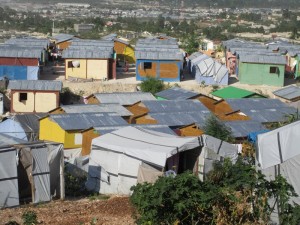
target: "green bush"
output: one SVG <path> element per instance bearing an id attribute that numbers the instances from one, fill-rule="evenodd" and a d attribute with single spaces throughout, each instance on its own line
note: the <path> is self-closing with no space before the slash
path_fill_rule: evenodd
<path id="1" fill-rule="evenodd" d="M 205 134 L 209 135 L 224 141 L 231 142 L 233 139 L 231 129 L 228 127 L 221 121 L 215 116 L 212 113 L 206 120 L 203 129 Z"/>
<path id="2" fill-rule="evenodd" d="M 153 184 L 146 183 L 137 185 L 132 188 L 133 193 L 130 199 L 136 210 L 134 214 L 137 224 L 147 224 L 151 225 L 162 224 L 192 224 L 211 225 L 216 224 L 220 225 L 231 224 L 245 224 L 262 225 L 269 224 L 272 211 L 274 210 L 273 205 L 269 205 L 268 198 L 278 199 L 280 208 L 280 224 L 295 225 L 299 224 L 300 213 L 299 206 L 288 203 L 291 196 L 297 196 L 292 188 L 283 177 L 279 176 L 273 181 L 267 181 L 264 176 L 251 165 L 246 163 L 240 158 L 234 165 L 227 159 L 222 163 L 216 163 L 213 170 L 204 182 L 200 181 L 196 176 L 187 172 L 173 177 L 161 177 Z"/>
<path id="3" fill-rule="evenodd" d="M 65 171 L 65 192 L 66 196 L 76 197 L 80 196 L 84 196 L 90 194 L 86 189 L 85 187 L 85 183 L 87 179 L 87 176 L 75 176 L 73 175 L 69 172 Z"/>
<path id="4" fill-rule="evenodd" d="M 149 92 L 153 94 L 155 94 L 163 90 L 165 86 L 163 81 L 152 77 L 147 77 L 146 79 L 142 81 L 140 85 L 141 91 L 145 92 Z"/>
<path id="5" fill-rule="evenodd" d="M 38 223 L 37 218 L 37 216 L 35 212 L 33 211 L 28 211 L 24 212 L 22 216 L 23 222 L 24 225 L 31 225 L 36 224 Z"/>
<path id="6" fill-rule="evenodd" d="M 84 94 L 82 93 L 84 92 L 80 91 L 79 94 L 77 94 L 73 93 L 69 87 L 66 87 L 62 88 L 62 90 L 60 94 L 60 100 L 62 104 L 70 104 L 77 103 L 80 99 L 80 94 Z"/>

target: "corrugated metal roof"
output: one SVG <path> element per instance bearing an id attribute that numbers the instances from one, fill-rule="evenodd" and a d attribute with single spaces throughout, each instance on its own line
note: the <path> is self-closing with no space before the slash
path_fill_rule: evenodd
<path id="1" fill-rule="evenodd" d="M 73 46 L 72 45 L 67 49 L 72 50 L 78 50 L 82 51 L 86 50 L 85 51 L 89 50 L 92 51 L 90 50 L 97 51 L 95 50 L 100 51 L 110 51 L 112 55 L 113 51 L 113 47 L 99 46 L 87 45 L 79 46 L 81 45 Z"/>
<path id="2" fill-rule="evenodd" d="M 168 134 L 176 135 L 174 131 L 166 125 L 149 125 L 145 125 L 129 124 L 131 125 L 123 126 L 117 126 L 99 127 L 95 127 L 94 129 L 102 135 L 108 133 L 110 133 L 114 131 L 128 126 L 132 126 L 138 128 L 146 129 L 148 130 L 160 132 Z"/>
<path id="3" fill-rule="evenodd" d="M 0 45 L 0 57 L 6 57 L 11 58 L 9 57 L 28 58 L 36 58 L 40 60 L 43 49 L 31 48 L 27 47 L 13 46 L 8 47 L 6 46 L 1 47 Z"/>
<path id="4" fill-rule="evenodd" d="M 210 114 L 210 112 L 193 112 L 188 111 L 184 112 L 174 112 L 154 113 L 149 113 L 148 115 L 152 117 L 154 119 L 160 124 L 171 126 L 183 126 L 195 123 L 199 124 L 200 126 L 204 126 L 206 119 Z"/>
<path id="5" fill-rule="evenodd" d="M 268 47 L 263 45 L 262 44 L 249 41 L 247 41 L 242 39 L 234 38 L 236 39 L 227 40 L 229 41 L 224 41 L 222 42 L 223 46 L 224 46 L 228 49 L 235 47 L 251 48 L 255 48 L 259 49 L 259 48 L 263 49 Z"/>
<path id="6" fill-rule="evenodd" d="M 298 111 L 295 108 L 291 107 L 277 99 L 257 98 L 244 98 L 240 99 L 226 99 L 226 101 L 234 111 L 239 110 L 251 118 L 251 120 L 262 122 L 277 122 L 286 120 L 286 115 L 290 114 L 294 114 Z"/>
<path id="7" fill-rule="evenodd" d="M 168 100 L 184 100 L 192 98 L 197 96 L 201 94 L 191 91 L 178 87 L 173 87 L 162 91 L 155 94 L 156 96 L 164 98 Z"/>
<path id="8" fill-rule="evenodd" d="M 103 104 L 103 103 L 98 105 L 86 104 L 66 105 L 60 107 L 67 113 L 86 113 L 95 112 L 99 113 L 106 112 L 115 113 L 120 116 L 129 116 L 133 115 L 133 114 L 120 104 Z"/>
<path id="9" fill-rule="evenodd" d="M 140 101 L 149 100 L 156 100 L 156 99 L 151 93 L 143 92 L 117 92 L 113 93 L 95 93 L 94 96 L 98 99 L 100 103 L 115 103 L 123 105 L 131 105 Z"/>
<path id="10" fill-rule="evenodd" d="M 54 39 L 57 44 L 65 41 L 71 40 L 74 36 L 75 35 L 65 34 L 58 34 L 52 37 L 52 39 Z"/>
<path id="11" fill-rule="evenodd" d="M 18 90 L 31 90 L 50 91 L 61 91 L 62 87 L 62 83 L 61 81 L 57 81 L 39 80 L 10 80 L 7 89 Z"/>
<path id="12" fill-rule="evenodd" d="M 152 39 L 148 38 L 150 39 L 139 39 L 135 47 L 135 55 L 136 59 L 141 59 L 162 60 L 183 60 L 183 55 L 179 48 L 176 40 L 172 39 L 158 39 L 156 38 Z"/>
<path id="13" fill-rule="evenodd" d="M 50 42 L 48 39 L 41 39 L 30 37 L 26 38 L 12 38 L 8 40 L 5 42 L 6 44 L 21 45 L 26 47 L 30 47 L 37 46 L 43 48 L 47 48 Z"/>
<path id="14" fill-rule="evenodd" d="M 93 40 L 86 39 L 82 40 L 75 40 L 73 41 L 71 46 L 92 46 L 105 47 L 109 47 L 113 48 L 114 46 L 114 42 L 109 40 Z"/>
<path id="15" fill-rule="evenodd" d="M 8 135 L 4 133 L 1 133 L 5 131 L 0 131 L 0 146 L 4 146 L 18 144 L 26 143 L 27 141 L 14 137 Z"/>
<path id="16" fill-rule="evenodd" d="M 296 98 L 299 98 L 300 96 L 300 87 L 294 86 L 287 86 L 289 87 L 285 87 L 281 89 L 274 91 L 273 94 L 280 97 L 288 100 L 292 100 Z"/>
<path id="17" fill-rule="evenodd" d="M 172 45 L 177 45 L 178 47 L 178 44 L 176 40 L 176 39 L 171 38 L 166 39 L 152 38 L 148 38 L 144 39 L 139 39 L 136 44 L 136 46 L 140 46 L 144 45 L 145 46 L 150 45 L 154 46 L 163 45 L 167 46 Z"/>
<path id="18" fill-rule="evenodd" d="M 254 109 L 250 110 L 250 109 L 241 111 L 244 113 L 252 119 L 252 120 L 257 121 L 264 123 L 271 122 L 279 122 L 286 121 L 288 115 L 297 113 L 297 109 L 296 109 L 292 107 L 287 107 L 283 108 L 278 108 L 258 109 Z"/>
<path id="19" fill-rule="evenodd" d="M 112 52 L 113 51 L 104 51 L 96 49 L 93 50 L 89 49 L 85 50 L 73 49 L 68 49 L 63 52 L 62 57 L 66 59 L 85 59 L 89 58 L 98 59 L 106 59 L 111 58 L 113 57 Z"/>
<path id="20" fill-rule="evenodd" d="M 244 54 L 240 55 L 239 54 L 239 58 L 240 62 L 257 63 L 262 64 L 274 64 L 285 65 L 286 63 L 286 59 L 284 56 L 268 55 L 255 55 L 257 54 L 249 55 L 242 55 Z"/>
<path id="21" fill-rule="evenodd" d="M 229 98 L 244 98 L 252 95 L 256 93 L 246 90 L 238 88 L 231 86 L 229 86 L 213 92 L 211 94 L 213 95 L 224 99 Z"/>
<path id="22" fill-rule="evenodd" d="M 140 59 L 157 60 L 178 60 L 182 61 L 183 59 L 183 55 L 180 51 L 179 49 L 175 51 L 171 50 L 169 51 L 165 49 L 161 49 L 156 51 L 154 50 L 140 50 L 142 51 L 137 50 L 135 51 L 135 55 L 136 59 Z"/>
<path id="23" fill-rule="evenodd" d="M 244 111 L 242 110 L 262 109 L 279 108 L 283 108 L 288 106 L 284 103 L 277 99 L 259 98 L 243 98 L 241 99 L 226 99 L 226 101 L 234 111 L 239 110 Z"/>
<path id="24" fill-rule="evenodd" d="M 231 129 L 231 134 L 232 132 L 233 137 L 238 138 L 247 137 L 249 133 L 254 132 L 256 132 L 267 129 L 260 123 L 262 122 L 254 121 L 232 121 L 228 122 L 225 122 L 225 125 Z"/>
<path id="25" fill-rule="evenodd" d="M 80 130 L 87 129 L 91 127 L 104 126 L 114 126 L 127 125 L 128 123 L 120 116 L 119 116 L 115 113 L 74 113 L 72 114 L 55 114 L 49 115 L 50 119 L 56 122 L 62 129 L 67 130 Z"/>
<path id="26" fill-rule="evenodd" d="M 156 100 L 152 101 L 142 101 L 143 104 L 148 108 L 150 113 L 163 113 L 188 112 L 199 112 L 208 113 L 210 112 L 200 101 L 196 100 L 171 100 L 159 101 Z"/>

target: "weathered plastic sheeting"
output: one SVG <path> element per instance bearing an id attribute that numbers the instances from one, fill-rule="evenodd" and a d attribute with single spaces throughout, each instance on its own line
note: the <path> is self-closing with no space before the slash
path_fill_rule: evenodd
<path id="1" fill-rule="evenodd" d="M 50 170 L 49 165 L 50 164 L 44 163 L 48 161 L 47 156 L 48 152 L 47 146 L 36 149 L 38 148 L 33 148 L 32 147 L 31 152 L 33 159 L 32 174 L 34 182 L 35 187 L 34 192 L 34 199 L 33 197 L 34 203 L 51 201 L 50 185 Z"/>
<path id="2" fill-rule="evenodd" d="M 63 157 L 63 144 L 48 142 L 50 143 L 36 143 L 11 145 L 10 147 L 0 147 L 0 208 L 19 206 L 19 199 L 23 198 L 25 199 L 32 198 L 32 202 L 35 203 L 50 201 L 54 197 L 64 198 L 64 181 L 63 172 L 64 168 Z"/>
<path id="3" fill-rule="evenodd" d="M 8 66 L 0 65 L 0 78 L 2 77 L 6 77 L 10 80 L 27 80 L 27 67 L 25 66 Z"/>
<path id="4" fill-rule="evenodd" d="M 19 205 L 19 198 L 18 179 L 16 151 L 16 149 L 11 147 L 6 148 L 0 149 L 0 209 L 3 208 L 10 207 L 14 207 Z"/>
<path id="5" fill-rule="evenodd" d="M 39 67 L 32 66 L 28 66 L 27 69 L 27 80 L 38 80 L 39 78 Z"/>
<path id="6" fill-rule="evenodd" d="M 26 134 L 23 128 L 20 124 L 20 123 L 11 119 L 6 119 L 6 120 L 0 123 L 0 132 L 10 136 L 16 138 L 23 140 L 28 141 L 27 135 Z"/>

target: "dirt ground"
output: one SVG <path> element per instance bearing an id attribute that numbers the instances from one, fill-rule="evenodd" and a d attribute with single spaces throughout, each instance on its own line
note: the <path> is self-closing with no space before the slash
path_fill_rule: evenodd
<path id="1" fill-rule="evenodd" d="M 131 71 L 127 73 L 117 70 L 117 80 L 99 81 L 71 81 L 65 80 L 65 74 L 64 67 L 63 63 L 56 65 L 49 65 L 43 69 L 40 79 L 51 80 L 61 80 L 64 87 L 69 87 L 74 93 L 79 94 L 83 96 L 87 96 L 93 93 L 110 92 L 129 92 L 136 91 L 137 87 L 140 82 L 135 80 L 135 73 L 134 68 L 131 68 Z M 263 85 L 254 85 L 240 84 L 235 77 L 229 77 L 229 83 L 230 85 L 259 93 L 265 95 L 270 98 L 275 98 L 272 92 L 282 87 L 278 87 Z M 202 94 L 209 95 L 209 97 L 212 90 L 212 86 L 204 86 L 199 84 L 193 79 L 187 75 L 185 80 L 177 83 L 179 86 L 188 90 L 192 90 Z M 295 79 L 285 79 L 285 86 L 291 84 L 295 83 Z M 169 86 L 175 85 L 175 81 L 170 83 L 164 83 Z M 222 88 L 221 86 L 218 88 Z"/>
<path id="2" fill-rule="evenodd" d="M 131 225 L 135 224 L 132 214 L 133 210 L 130 204 L 128 197 L 112 197 L 107 200 L 99 200 L 101 199 L 92 200 L 88 198 L 73 200 L 63 200 L 65 201 L 58 200 L 47 203 L 35 205 L 27 205 L 17 208 L 0 210 L 0 225 L 3 225 L 10 221 L 15 221 L 20 224 L 23 224 L 22 215 L 25 212 L 30 210 L 35 212 L 38 220 L 38 224 L 53 225 Z"/>

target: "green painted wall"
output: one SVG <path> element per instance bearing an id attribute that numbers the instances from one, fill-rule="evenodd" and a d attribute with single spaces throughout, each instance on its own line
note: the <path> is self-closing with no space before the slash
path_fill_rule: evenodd
<path id="1" fill-rule="evenodd" d="M 240 62 L 239 65 L 239 79 L 240 83 L 245 84 L 267 85 L 274 86 L 284 86 L 284 78 L 285 66 L 283 65 L 261 64 L 248 63 L 244 63 Z M 270 67 L 274 67 L 278 67 L 279 71 L 275 75 L 274 73 L 270 73 Z"/>
<path id="2" fill-rule="evenodd" d="M 297 56 L 296 59 L 297 61 L 295 74 L 295 78 L 298 78 L 300 75 L 300 66 L 299 68 L 300 60 L 300 56 Z"/>

